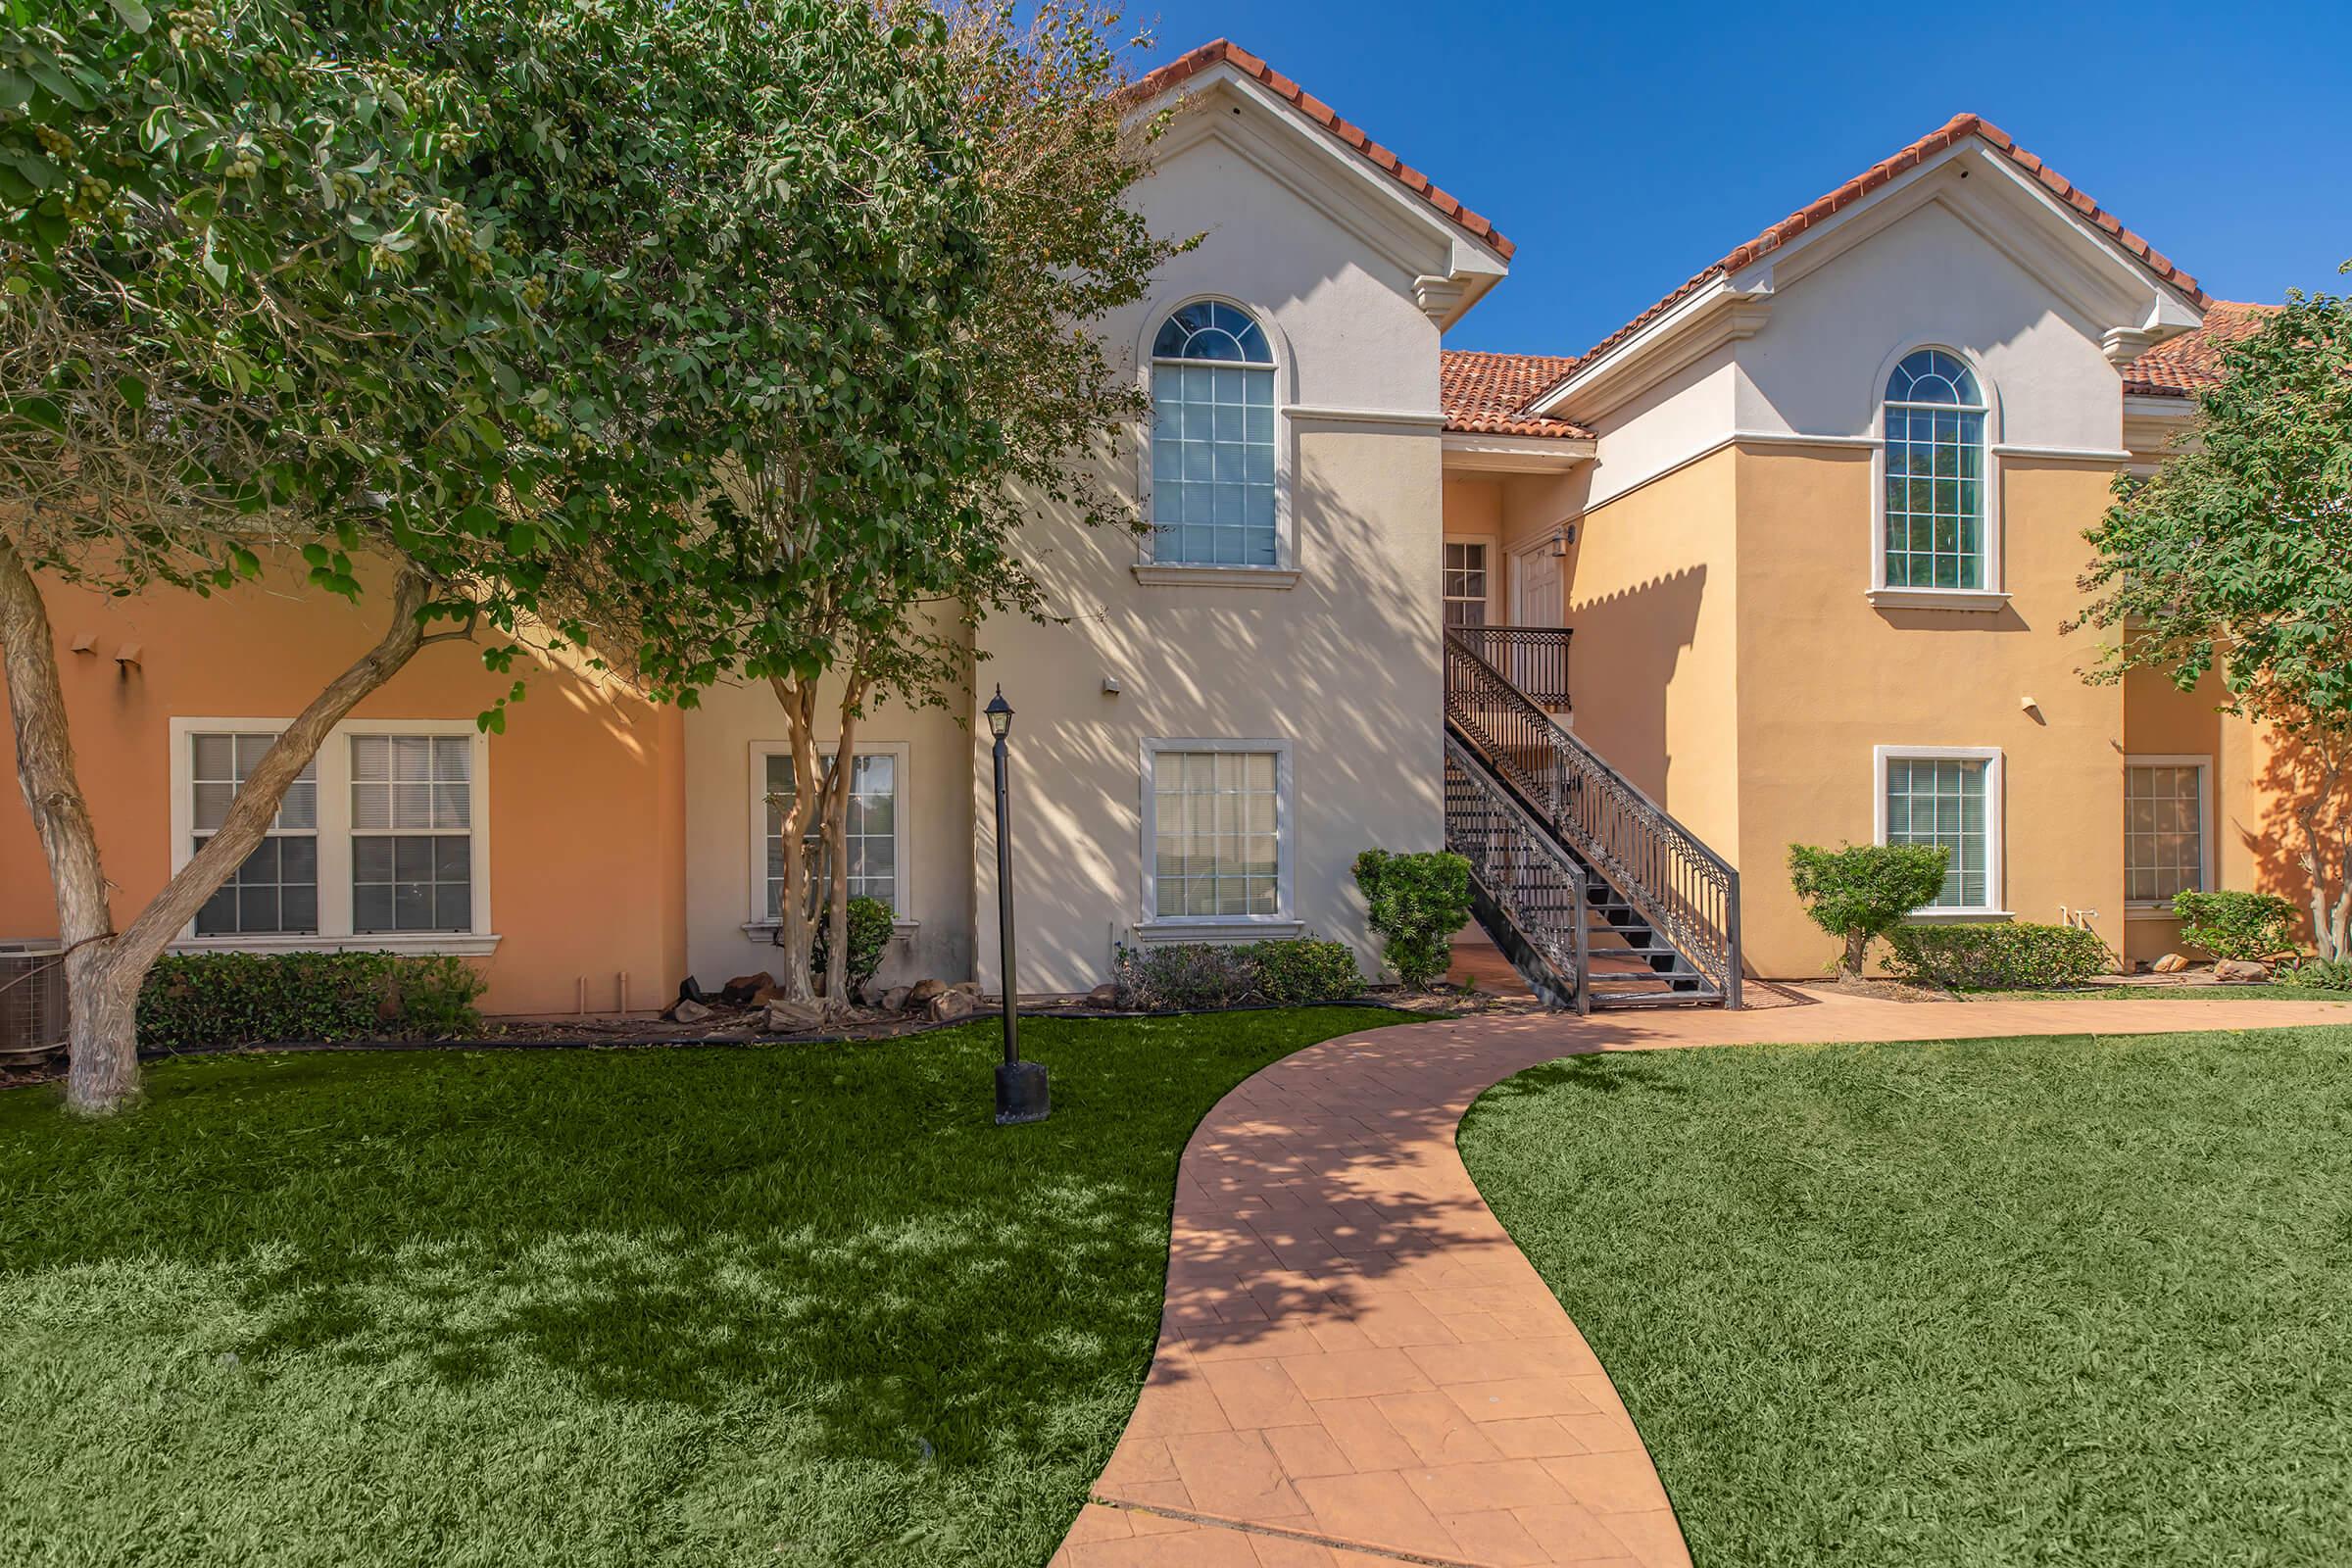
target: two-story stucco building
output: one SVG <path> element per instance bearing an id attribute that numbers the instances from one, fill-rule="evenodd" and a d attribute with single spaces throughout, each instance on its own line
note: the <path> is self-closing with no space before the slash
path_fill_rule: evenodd
<path id="1" fill-rule="evenodd" d="M 2285 877 L 2262 736 L 2155 681 L 2086 686 L 2087 644 L 2063 637 L 2091 523 L 2118 469 L 2156 463 L 2243 307 L 2214 305 L 2186 274 L 1998 130 L 1965 115 L 1740 246 L 1582 356 L 1448 353 L 1442 334 L 1507 275 L 1513 248 L 1496 229 L 1263 62 L 1220 41 L 1146 77 L 1138 102 L 1183 104 L 1135 198 L 1159 233 L 1203 238 L 1168 264 L 1148 303 L 1097 326 L 1155 409 L 1120 454 L 1145 542 L 1040 514 L 1025 543 L 1059 621 L 984 627 L 985 680 L 1012 702 L 1022 990 L 1078 992 L 1106 977 L 1116 944 L 1309 933 L 1346 940 L 1377 966 L 1349 865 L 1360 849 L 1462 847 L 1480 866 L 1483 915 L 1522 963 L 1596 1000 L 1720 997 L 1746 974 L 1809 976 L 1830 956 L 1780 871 L 1791 840 L 1933 839 L 1955 856 L 1936 918 L 2081 918 L 2132 958 L 2174 939 L 2159 906 L 2179 886 L 2276 885 Z M 651 1009 L 680 982 L 762 968 L 775 916 L 770 793 L 791 783 L 783 718 L 764 687 L 724 687 L 684 714 L 574 671 L 545 668 L 505 735 L 471 723 L 503 686 L 463 647 L 430 648 L 332 737 L 267 846 L 185 934 L 185 948 L 348 947 L 455 952 L 483 965 L 497 1012 Z M 244 759 L 375 634 L 366 609 L 267 587 L 114 603 L 49 588 L 84 781 L 125 914 L 188 856 L 235 789 Z M 900 922 L 889 972 L 999 981 L 989 763 L 963 710 L 883 710 L 863 725 L 851 820 L 854 888 L 890 902 Z M 0 937 L 55 931 L 47 878 L 28 821 L 0 808 Z"/>

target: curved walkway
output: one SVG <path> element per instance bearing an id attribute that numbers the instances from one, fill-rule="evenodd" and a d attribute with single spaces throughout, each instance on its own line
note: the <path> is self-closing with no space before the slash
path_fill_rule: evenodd
<path id="1" fill-rule="evenodd" d="M 1894 1004 L 1823 995 L 1819 1004 L 1745 1011 L 1492 1017 L 1385 1028 L 1324 1042 L 1267 1067 L 1225 1096 L 1194 1133 L 1180 1164 L 1162 1337 L 1133 1418 L 1052 1568 L 1384 1568 L 1384 1564 L 1683 1566 L 1690 1556 L 1648 1454 L 1592 1350 L 1482 1200 L 1454 1150 L 1456 1122 L 1485 1088 L 1530 1065 L 1583 1052 L 1740 1043 L 1925 1040 L 2030 1034 L 2132 1034 L 2352 1022 L 2352 1004 L 2253 1001 Z"/>

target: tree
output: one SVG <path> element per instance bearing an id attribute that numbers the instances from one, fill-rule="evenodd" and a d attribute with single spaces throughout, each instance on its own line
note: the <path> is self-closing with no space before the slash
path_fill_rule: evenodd
<path id="1" fill-rule="evenodd" d="M 2112 634 L 2084 675 L 2094 683 L 2117 683 L 2133 667 L 2160 670 L 2184 692 L 2215 672 L 2227 695 L 2221 710 L 2269 725 L 2294 755 L 2300 778 L 2290 808 L 2299 828 L 2315 941 L 2323 958 L 2346 957 L 2352 923 L 2352 815 L 2342 797 L 2352 760 L 2352 304 L 2337 296 L 2294 293 L 2248 335 L 2224 347 L 2222 381 L 2199 393 L 2192 432 L 2155 475 L 2143 481 L 2119 477 L 2114 504 L 2087 536 L 2097 555 L 2081 581 L 2090 604 L 2076 623 Z"/>
<path id="2" fill-rule="evenodd" d="M 1816 926 L 1844 943 L 1839 961 L 1839 978 L 1856 982 L 1864 976 L 1870 943 L 1897 926 L 1912 911 L 1936 901 L 1946 879 L 1949 850 L 1936 845 L 1844 845 L 1836 851 L 1793 843 L 1787 854 L 1791 885 Z"/>
<path id="3" fill-rule="evenodd" d="M 103 1112 L 136 1098 L 134 1016 L 139 986 L 155 958 L 265 835 L 286 789 L 340 719 L 436 639 L 521 628 L 588 539 L 587 516 L 545 498 L 582 433 L 545 405 L 548 368 L 591 364 L 599 347 L 546 303 L 553 259 L 524 252 L 470 187 L 482 82 L 419 68 L 376 23 L 400 8 L 353 9 L 369 26 L 315 25 L 279 0 L 213 0 L 157 20 L 136 0 L 0 9 L 0 630 L 21 782 L 56 886 L 70 1010 L 69 1104 Z M 296 716 L 245 782 L 220 828 L 122 931 L 114 927 L 99 849 L 77 777 L 37 570 L 118 596 L 173 588 L 209 594 L 298 549 L 313 588 L 357 600 L 381 572 L 383 635 Z M 514 657 L 512 642 L 483 650 L 495 668 Z"/>

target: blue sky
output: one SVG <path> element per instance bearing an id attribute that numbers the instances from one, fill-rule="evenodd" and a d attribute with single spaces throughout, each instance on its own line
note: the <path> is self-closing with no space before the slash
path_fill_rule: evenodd
<path id="1" fill-rule="evenodd" d="M 2337 5 L 1792 4 L 1604 6 L 1224 0 L 1149 0 L 1128 13 L 1156 36 L 1147 67 L 1220 35 L 1259 54 L 1492 220 L 1519 246 L 1511 276 L 1446 336 L 1450 347 L 1579 353 L 1733 246 L 1962 111 L 1981 113 L 2083 188 L 2222 298 L 2275 301 L 2290 286 L 2346 291 L 2335 268 L 2352 254 L 2352 24 Z"/>

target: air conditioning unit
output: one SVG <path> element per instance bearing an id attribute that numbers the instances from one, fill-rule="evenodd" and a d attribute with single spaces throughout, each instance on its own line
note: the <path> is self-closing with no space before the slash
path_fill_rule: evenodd
<path id="1" fill-rule="evenodd" d="M 62 951 L 55 941 L 0 942 L 0 1067 L 35 1067 L 66 1047 L 68 1015 Z"/>

